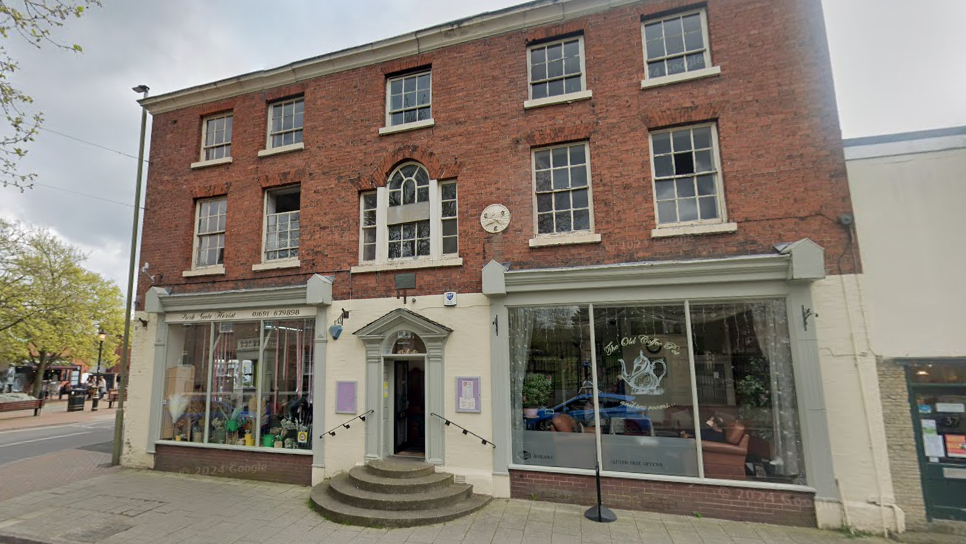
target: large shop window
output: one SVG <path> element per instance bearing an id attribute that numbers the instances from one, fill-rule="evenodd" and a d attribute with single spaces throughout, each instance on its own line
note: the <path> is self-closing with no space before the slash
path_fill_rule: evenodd
<path id="1" fill-rule="evenodd" d="M 603 471 L 796 484 L 805 484 L 805 477 L 786 310 L 783 299 L 708 304 L 690 301 L 676 304 L 529 308 L 510 309 L 511 392 L 513 401 L 513 460 L 515 464 L 585 469 L 594 467 L 598 457 Z M 596 452 L 596 435 L 600 436 L 600 453 Z"/>
<path id="2" fill-rule="evenodd" d="M 314 320 L 227 322 L 170 325 L 160 439 L 165 440 L 203 442 L 207 444 L 300 450 L 310 450 L 312 437 L 312 381 L 314 354 Z"/>

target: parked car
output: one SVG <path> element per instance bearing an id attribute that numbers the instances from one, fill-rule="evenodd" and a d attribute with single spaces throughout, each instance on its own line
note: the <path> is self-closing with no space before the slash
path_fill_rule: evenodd
<path id="1" fill-rule="evenodd" d="M 653 427 L 646 411 L 633 405 L 635 397 L 611 393 L 598 393 L 598 399 L 601 409 L 600 417 L 601 431 L 606 434 L 608 433 L 634 435 L 653 435 Z M 537 411 L 536 417 L 525 419 L 527 430 L 548 430 L 553 417 L 557 414 L 567 414 L 583 427 L 593 426 L 595 422 L 593 402 L 593 394 L 580 394 L 552 408 L 542 408 Z"/>

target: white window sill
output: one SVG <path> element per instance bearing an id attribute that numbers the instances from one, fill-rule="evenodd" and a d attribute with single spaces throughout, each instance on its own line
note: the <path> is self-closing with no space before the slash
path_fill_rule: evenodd
<path id="1" fill-rule="evenodd" d="M 433 118 L 393 126 L 382 127 L 378 130 L 380 135 L 385 135 L 416 130 L 424 128 L 432 127 L 436 124 Z"/>
<path id="2" fill-rule="evenodd" d="M 193 163 L 191 163 L 190 168 L 193 169 L 198 169 L 213 166 L 228 164 L 232 163 L 232 157 L 222 157 L 224 158 L 209 160 L 205 160 Z"/>
<path id="3" fill-rule="evenodd" d="M 462 266 L 463 262 L 462 258 L 456 257 L 447 257 L 439 260 L 421 259 L 416 260 L 412 259 L 396 260 L 383 263 L 364 264 L 351 267 L 351 273 L 363 273 L 387 271 L 404 270 L 428 268 L 447 267 Z"/>
<path id="4" fill-rule="evenodd" d="M 524 102 L 524 109 L 530 109 L 564 103 L 569 103 L 577 101 L 586 100 L 592 98 L 592 90 L 585 90 L 579 92 L 528 100 Z"/>
<path id="5" fill-rule="evenodd" d="M 719 66 L 715 66 L 699 70 L 655 78 L 647 79 L 641 81 L 641 88 L 646 89 L 669 85 L 681 82 L 713 77 L 720 75 L 721 71 Z"/>
<path id="6" fill-rule="evenodd" d="M 263 157 L 297 151 L 304 149 L 304 142 L 299 142 L 297 143 L 258 151 L 257 156 L 259 157 Z"/>
<path id="7" fill-rule="evenodd" d="M 182 272 L 182 277 L 192 277 L 212 275 L 225 275 L 225 270 L 224 265 L 218 265 L 216 266 L 206 267 Z"/>
<path id="8" fill-rule="evenodd" d="M 251 267 L 253 271 L 259 271 L 279 269 L 290 268 L 296 268 L 300 267 L 300 260 L 296 258 L 297 259 L 285 259 L 273 260 L 255 264 Z"/>
<path id="9" fill-rule="evenodd" d="M 557 235 L 553 236 L 549 235 L 540 236 L 529 240 L 529 244 L 530 248 L 539 247 L 597 243 L 601 243 L 601 234 L 577 234 Z"/>
<path id="10" fill-rule="evenodd" d="M 718 223 L 720 224 L 701 225 L 669 226 L 652 229 L 651 234 L 652 238 L 659 238 L 690 235 L 703 235 L 708 234 L 731 233 L 736 232 L 738 227 L 737 223 Z"/>

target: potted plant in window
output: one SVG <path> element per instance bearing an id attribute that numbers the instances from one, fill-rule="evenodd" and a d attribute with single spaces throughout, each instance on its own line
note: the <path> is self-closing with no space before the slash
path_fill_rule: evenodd
<path id="1" fill-rule="evenodd" d="M 227 434 L 225 427 L 225 421 L 219 417 L 212 420 L 212 428 L 210 440 L 211 443 L 219 444 L 223 444 L 226 442 Z"/>
<path id="2" fill-rule="evenodd" d="M 550 377 L 544 374 L 530 373 L 525 376 L 522 388 L 522 398 L 524 410 L 524 417 L 530 419 L 537 417 L 539 408 L 546 406 L 552 391 L 552 381 Z"/>

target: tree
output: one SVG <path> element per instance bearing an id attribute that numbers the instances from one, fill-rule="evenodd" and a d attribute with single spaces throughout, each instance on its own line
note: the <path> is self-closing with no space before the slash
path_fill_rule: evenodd
<path id="1" fill-rule="evenodd" d="M 115 351 L 120 342 L 117 334 L 123 327 L 123 296 L 116 284 L 80 266 L 86 256 L 78 249 L 60 240 L 48 231 L 30 228 L 0 219 L 0 348 L 0 358 L 15 362 L 29 361 L 36 366 L 37 373 L 32 392 L 35 397 L 39 395 L 44 372 L 52 362 L 71 358 L 82 359 L 89 362 L 96 359 L 99 343 L 97 332 L 100 327 L 107 333 L 104 343 L 102 368 L 108 368 L 117 362 Z"/>
<path id="2" fill-rule="evenodd" d="M 38 112 L 31 113 L 26 110 L 33 102 L 32 98 L 14 85 L 12 78 L 19 66 L 5 42 L 11 38 L 19 38 L 38 49 L 45 44 L 79 53 L 83 50 L 80 45 L 69 45 L 56 41 L 53 37 L 53 32 L 64 25 L 68 19 L 81 17 L 88 7 L 101 5 L 99 0 L 28 0 L 10 1 L 0 0 L 0 91 L 0 105 L 8 125 L 7 130 L 0 134 L 0 182 L 4 187 L 11 186 L 24 190 L 31 187 L 35 174 L 22 174 L 19 170 L 19 162 L 27 153 L 25 145 L 34 140 L 43 121 L 43 115 Z"/>

